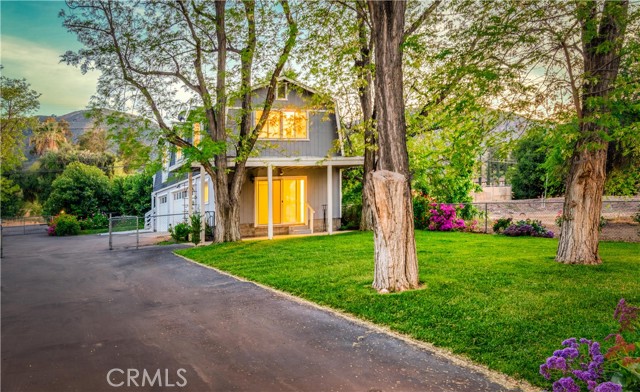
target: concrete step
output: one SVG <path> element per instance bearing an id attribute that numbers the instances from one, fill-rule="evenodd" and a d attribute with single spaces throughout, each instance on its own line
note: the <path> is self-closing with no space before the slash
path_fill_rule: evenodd
<path id="1" fill-rule="evenodd" d="M 307 226 L 290 226 L 289 229 L 289 234 L 311 234 L 311 231 L 309 227 Z"/>

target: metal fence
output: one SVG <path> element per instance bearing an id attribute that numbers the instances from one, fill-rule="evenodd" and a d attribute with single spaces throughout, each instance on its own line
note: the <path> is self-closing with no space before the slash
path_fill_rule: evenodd
<path id="1" fill-rule="evenodd" d="M 142 219 L 137 216 L 115 216 L 117 217 L 109 216 L 109 229 L 108 233 L 109 241 L 109 249 L 113 250 L 115 244 L 116 246 L 126 248 L 135 246 L 138 250 L 140 243 L 140 230 L 144 228 Z"/>
<path id="2" fill-rule="evenodd" d="M 0 220 L 0 228 L 3 236 L 37 234 L 46 233 L 47 227 L 51 218 L 46 216 L 35 216 L 33 217 L 26 217 L 4 218 Z"/>
<path id="3" fill-rule="evenodd" d="M 476 221 L 475 231 L 487 233 L 493 233 L 493 225 L 498 218 L 511 218 L 514 222 L 528 219 L 540 221 L 546 227 L 555 233 L 559 233 L 558 219 L 562 214 L 564 201 L 557 199 L 555 200 L 538 200 L 473 203 L 461 204 L 472 212 L 466 221 Z M 636 217 L 640 212 L 640 200 L 636 199 L 605 199 L 601 211 L 603 226 L 600 237 L 601 240 L 622 241 L 640 242 L 640 225 Z"/>

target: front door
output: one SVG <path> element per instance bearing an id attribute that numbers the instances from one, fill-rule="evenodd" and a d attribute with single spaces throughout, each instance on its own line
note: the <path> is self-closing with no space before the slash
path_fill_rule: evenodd
<path id="1" fill-rule="evenodd" d="M 273 189 L 273 224 L 299 224 L 305 222 L 305 189 L 306 177 L 281 177 L 272 179 Z M 257 201 L 256 205 L 257 211 L 257 225 L 268 225 L 268 183 L 267 179 L 257 179 L 256 183 L 257 191 Z"/>

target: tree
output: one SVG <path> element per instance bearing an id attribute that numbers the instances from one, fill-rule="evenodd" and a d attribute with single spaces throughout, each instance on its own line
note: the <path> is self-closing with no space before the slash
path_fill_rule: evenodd
<path id="1" fill-rule="evenodd" d="M 556 260 L 563 263 L 578 264 L 600 264 L 601 260 L 598 253 L 600 217 L 602 204 L 602 197 L 606 176 L 607 135 L 611 126 L 610 104 L 611 91 L 614 87 L 620 64 L 620 53 L 627 23 L 628 1 L 620 1 L 606 1 L 600 12 L 596 1 L 580 3 L 577 7 L 577 20 L 581 27 L 581 38 L 584 76 L 581 87 L 581 102 L 576 104 L 579 122 L 579 135 L 572 158 L 567 184 L 563 213 L 563 218 Z"/>
<path id="2" fill-rule="evenodd" d="M 74 11 L 68 15 L 63 12 L 64 24 L 86 46 L 77 53 L 67 52 L 62 58 L 69 64 L 78 65 L 84 70 L 94 67 L 103 71 L 98 90 L 105 103 L 120 109 L 133 104 L 137 110 L 154 118 L 167 142 L 182 149 L 190 160 L 203 166 L 214 182 L 216 211 L 215 242 L 240 240 L 239 219 L 239 195 L 246 176 L 246 162 L 266 121 L 274 99 L 277 80 L 296 42 L 298 28 L 287 0 L 282 0 L 277 4 L 247 0 L 229 5 L 224 1 L 209 2 L 181 0 L 174 2 L 71 1 L 70 6 Z M 204 123 L 209 137 L 195 146 L 165 119 L 176 118 L 181 106 L 173 94 L 179 85 L 204 108 Z M 251 115 L 255 108 L 252 103 L 252 89 L 255 69 L 263 71 L 267 82 L 266 99 L 261 107 L 262 115 L 254 126 Z M 233 86 L 241 106 L 238 136 L 228 141 L 226 111 L 230 97 L 229 86 Z M 231 147 L 236 150 L 236 161 L 229 167 L 226 153 Z M 114 90 L 123 93 L 116 99 Z"/>
<path id="3" fill-rule="evenodd" d="M 24 203 L 21 188 L 10 179 L 0 176 L 0 198 L 2 205 L 0 210 L 2 218 L 6 218 L 22 216 Z"/>
<path id="4" fill-rule="evenodd" d="M 153 188 L 153 180 L 152 173 L 143 172 L 134 175 L 115 177 L 112 182 L 111 189 L 112 198 L 111 201 L 112 205 L 111 210 L 124 215 L 143 216 L 151 207 L 151 195 Z"/>
<path id="5" fill-rule="evenodd" d="M 378 157 L 377 170 L 368 174 L 366 191 L 373 206 L 375 257 L 375 269 L 373 287 L 380 292 L 395 292 L 418 288 L 419 283 L 417 257 L 415 242 L 409 167 L 406 139 L 405 107 L 403 95 L 402 46 L 405 36 L 404 23 L 406 3 L 399 1 L 369 1 L 368 5 L 371 18 L 375 52 L 375 101 L 378 138 Z"/>
<path id="6" fill-rule="evenodd" d="M 96 153 L 103 153 L 107 151 L 109 146 L 108 143 L 107 133 L 104 129 L 97 128 L 88 131 L 78 137 L 77 145 L 79 149 L 88 151 Z"/>
<path id="7" fill-rule="evenodd" d="M 1 140 L 0 155 L 1 166 L 0 170 L 5 171 L 18 167 L 25 158 L 23 150 L 24 144 L 24 136 L 23 131 L 37 123 L 37 120 L 29 115 L 39 108 L 39 103 L 38 99 L 41 94 L 31 89 L 25 79 L 11 79 L 1 75 L 0 80 L 0 96 L 1 100 L 0 127 L 0 136 Z"/>
<path id="8" fill-rule="evenodd" d="M 62 119 L 57 121 L 54 117 L 49 117 L 42 123 L 37 126 L 33 131 L 30 141 L 34 153 L 40 156 L 49 151 L 56 152 L 63 146 L 69 144 L 71 137 L 71 135 L 68 122 Z"/>
<path id="9" fill-rule="evenodd" d="M 80 218 L 85 218 L 98 213 L 104 213 L 109 210 L 110 194 L 110 186 L 109 179 L 100 169 L 78 162 L 74 162 L 69 164 L 62 174 L 53 182 L 51 193 L 44 205 L 45 214 L 56 215 L 63 211 L 68 214 L 72 214 Z"/>

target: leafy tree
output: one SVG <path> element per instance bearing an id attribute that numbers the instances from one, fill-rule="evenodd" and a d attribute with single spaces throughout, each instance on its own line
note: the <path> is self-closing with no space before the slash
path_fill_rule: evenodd
<path id="1" fill-rule="evenodd" d="M 25 79 L 11 79 L 1 75 L 0 80 L 0 101 L 1 105 L 0 120 L 0 137 L 2 141 L 0 149 L 0 159 L 1 163 L 0 168 L 3 172 L 18 167 L 25 158 L 23 150 L 24 144 L 24 136 L 23 131 L 37 123 L 37 120 L 29 115 L 39 108 L 39 103 L 38 99 L 41 94 L 31 89 Z"/>
<path id="2" fill-rule="evenodd" d="M 65 28 L 76 34 L 85 47 L 76 53 L 68 52 L 63 56 L 63 60 L 82 69 L 97 68 L 103 72 L 98 87 L 98 102 L 118 110 L 132 107 L 155 120 L 161 130 L 164 141 L 182 149 L 190 162 L 199 162 L 214 181 L 216 212 L 215 242 L 240 240 L 239 211 L 239 195 L 246 176 L 246 162 L 266 121 L 274 99 L 277 81 L 296 42 L 299 28 L 287 0 L 276 3 L 245 0 L 235 3 L 178 0 L 174 2 L 70 1 L 71 13 L 62 12 Z M 166 118 L 177 118 L 183 104 L 177 100 L 175 92 L 180 86 L 191 98 L 195 106 L 203 106 L 204 122 L 208 135 L 195 147 L 181 131 L 169 123 Z M 262 114 L 254 127 L 251 115 L 255 108 L 251 101 L 255 70 L 264 73 L 267 86 L 266 100 L 261 106 Z M 240 99 L 239 134 L 228 147 L 227 107 L 230 96 Z M 233 167 L 228 165 L 226 151 L 236 149 L 236 157 Z"/>
<path id="3" fill-rule="evenodd" d="M 63 211 L 83 219 L 99 213 L 104 213 L 108 211 L 110 204 L 110 187 L 109 178 L 98 168 L 78 162 L 73 162 L 69 164 L 61 175 L 53 181 L 51 193 L 44 205 L 44 212 L 49 215 L 56 215 Z"/>
<path id="4" fill-rule="evenodd" d="M 109 146 L 108 141 L 107 133 L 104 129 L 96 128 L 88 131 L 79 136 L 77 142 L 78 148 L 82 150 L 86 150 L 95 153 L 103 153 L 107 152 Z"/>
<path id="5" fill-rule="evenodd" d="M 112 193 L 112 205 L 111 210 L 116 211 L 122 215 L 143 216 L 151 207 L 151 194 L 153 187 L 153 178 L 150 172 L 145 172 L 127 176 L 115 177 L 112 182 L 111 195 Z"/>
<path id="6" fill-rule="evenodd" d="M 19 186 L 10 179 L 0 176 L 0 193 L 1 207 L 0 209 L 2 218 L 15 217 L 22 215 L 24 203 L 23 198 L 22 191 Z"/>
<path id="7" fill-rule="evenodd" d="M 520 139 L 518 140 L 514 149 L 512 157 L 516 160 L 516 165 L 509 169 L 508 175 L 512 187 L 512 191 L 514 199 L 531 199 L 545 196 L 548 197 L 561 194 L 562 190 L 563 177 L 556 175 L 548 170 L 545 164 L 548 160 L 553 147 L 546 136 L 549 131 L 543 127 L 537 127 L 532 129 Z"/>
<path id="8" fill-rule="evenodd" d="M 49 151 L 55 152 L 64 146 L 70 143 L 71 135 L 69 128 L 69 124 L 63 119 L 60 120 L 50 117 L 36 127 L 30 139 L 30 144 L 34 153 L 40 156 Z"/>

